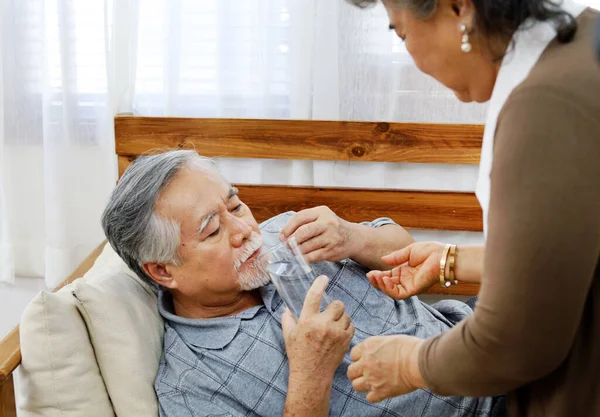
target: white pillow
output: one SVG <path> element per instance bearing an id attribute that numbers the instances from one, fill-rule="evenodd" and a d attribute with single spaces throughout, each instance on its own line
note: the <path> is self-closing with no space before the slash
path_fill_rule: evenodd
<path id="1" fill-rule="evenodd" d="M 85 320 L 92 344 L 96 353 L 96 358 L 110 398 L 117 416 L 158 416 L 157 398 L 154 389 L 154 382 L 161 354 L 164 325 L 157 308 L 157 298 L 150 288 L 144 283 L 122 263 L 121 272 L 91 276 L 87 274 L 84 278 L 73 283 L 73 292 L 79 303 L 78 308 Z"/>
<path id="2" fill-rule="evenodd" d="M 17 402 L 20 417 L 105 417 L 114 416 L 114 412 L 103 382 L 87 332 L 86 326 L 76 307 L 76 301 L 71 292 L 71 288 L 67 285 L 57 293 L 42 292 L 31 301 L 22 315 L 20 327 L 20 341 L 22 357 L 22 364 L 16 371 L 21 385 Z"/>
<path id="3" fill-rule="evenodd" d="M 63 411 L 77 406 L 71 403 L 78 401 L 85 405 L 88 398 L 95 402 L 102 398 L 110 398 L 114 414 L 106 412 L 104 406 L 96 408 L 98 413 L 53 414 L 42 409 L 44 405 L 40 403 L 37 413 L 28 416 L 97 416 L 110 416 L 115 414 L 120 417 L 139 416 L 158 416 L 158 407 L 153 385 L 162 349 L 163 322 L 158 313 L 156 296 L 146 284 L 128 269 L 108 243 L 93 266 L 83 278 L 75 281 L 68 288 L 70 309 L 52 306 L 56 310 L 50 312 L 49 321 L 62 321 L 66 310 L 71 316 L 73 309 L 80 326 L 68 325 L 57 329 L 55 325 L 45 329 L 37 328 L 40 334 L 36 336 L 29 331 L 21 335 L 21 343 L 29 346 L 25 350 L 39 362 L 47 361 L 44 367 L 55 370 L 52 375 L 32 374 L 36 370 L 25 366 L 29 371 L 29 380 L 40 378 L 39 386 L 55 385 L 54 392 L 72 391 L 89 376 L 74 372 L 59 381 L 54 377 L 58 371 L 63 372 L 71 368 L 90 367 L 92 362 L 103 379 L 102 391 L 88 381 L 89 389 L 84 398 L 74 396 L 68 405 L 58 401 L 48 407 Z M 93 350 L 95 356 L 92 360 L 89 355 L 75 355 L 73 349 L 56 349 L 46 341 L 60 338 L 67 340 L 85 340 L 87 346 L 75 351 Z M 22 390 L 28 404 L 35 404 L 36 393 L 28 391 L 28 382 Z M 35 316 L 23 315 L 23 321 L 35 322 Z M 42 353 L 49 349 L 53 351 L 52 359 Z M 33 323 L 24 323 L 26 328 L 33 328 Z M 33 343 L 39 344 L 37 349 L 30 348 Z M 32 360 L 24 356 L 24 364 Z"/>

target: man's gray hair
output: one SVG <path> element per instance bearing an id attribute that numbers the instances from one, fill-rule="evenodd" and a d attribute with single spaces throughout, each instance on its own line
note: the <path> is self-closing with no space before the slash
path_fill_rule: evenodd
<path id="1" fill-rule="evenodd" d="M 107 239 L 113 248 L 131 269 L 139 276 L 154 287 L 158 284 L 147 275 L 142 266 L 145 263 L 152 262 L 177 265 L 181 264 L 177 249 L 180 241 L 180 225 L 178 221 L 160 216 L 153 210 L 162 191 L 175 177 L 182 168 L 191 165 L 206 169 L 220 176 L 213 160 L 199 155 L 193 150 L 176 150 L 156 154 L 141 156 L 131 163 L 124 173 L 111 195 L 101 221 Z"/>

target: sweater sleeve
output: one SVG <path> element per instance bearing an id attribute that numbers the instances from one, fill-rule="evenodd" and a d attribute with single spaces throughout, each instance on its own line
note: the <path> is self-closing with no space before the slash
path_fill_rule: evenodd
<path id="1" fill-rule="evenodd" d="M 425 342 L 419 358 L 419 365 L 425 381 L 432 391 L 442 395 L 484 396 L 505 393 L 546 375 L 556 369 L 567 356 L 579 325 L 600 252 L 600 119 L 567 95 L 547 89 L 530 88 L 515 91 L 506 103 L 498 121 L 491 178 L 491 194 L 483 276 L 477 307 L 474 314 L 446 333 Z"/>

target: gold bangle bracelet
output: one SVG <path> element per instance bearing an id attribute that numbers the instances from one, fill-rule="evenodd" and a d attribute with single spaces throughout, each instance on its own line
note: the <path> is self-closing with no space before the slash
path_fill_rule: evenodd
<path id="1" fill-rule="evenodd" d="M 441 259 L 440 260 L 440 272 L 439 277 L 440 281 L 440 285 L 445 288 L 449 286 L 451 282 L 446 282 L 445 279 L 445 270 L 448 254 L 452 245 L 448 244 L 446 244 L 443 250 Z"/>
<path id="2" fill-rule="evenodd" d="M 449 267 L 449 274 L 448 278 L 451 283 L 451 285 L 457 285 L 458 281 L 455 277 L 455 268 L 456 254 L 456 250 L 457 246 L 455 245 L 451 245 L 449 252 L 449 261 L 448 259 Z"/>

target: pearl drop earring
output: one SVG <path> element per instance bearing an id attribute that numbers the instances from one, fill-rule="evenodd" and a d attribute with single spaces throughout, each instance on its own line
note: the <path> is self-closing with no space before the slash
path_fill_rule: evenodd
<path id="1" fill-rule="evenodd" d="M 466 25 L 465 24 L 461 24 L 460 29 L 462 34 L 461 45 L 461 49 L 464 53 L 468 53 L 472 50 L 472 46 L 469 42 L 469 37 Z"/>

